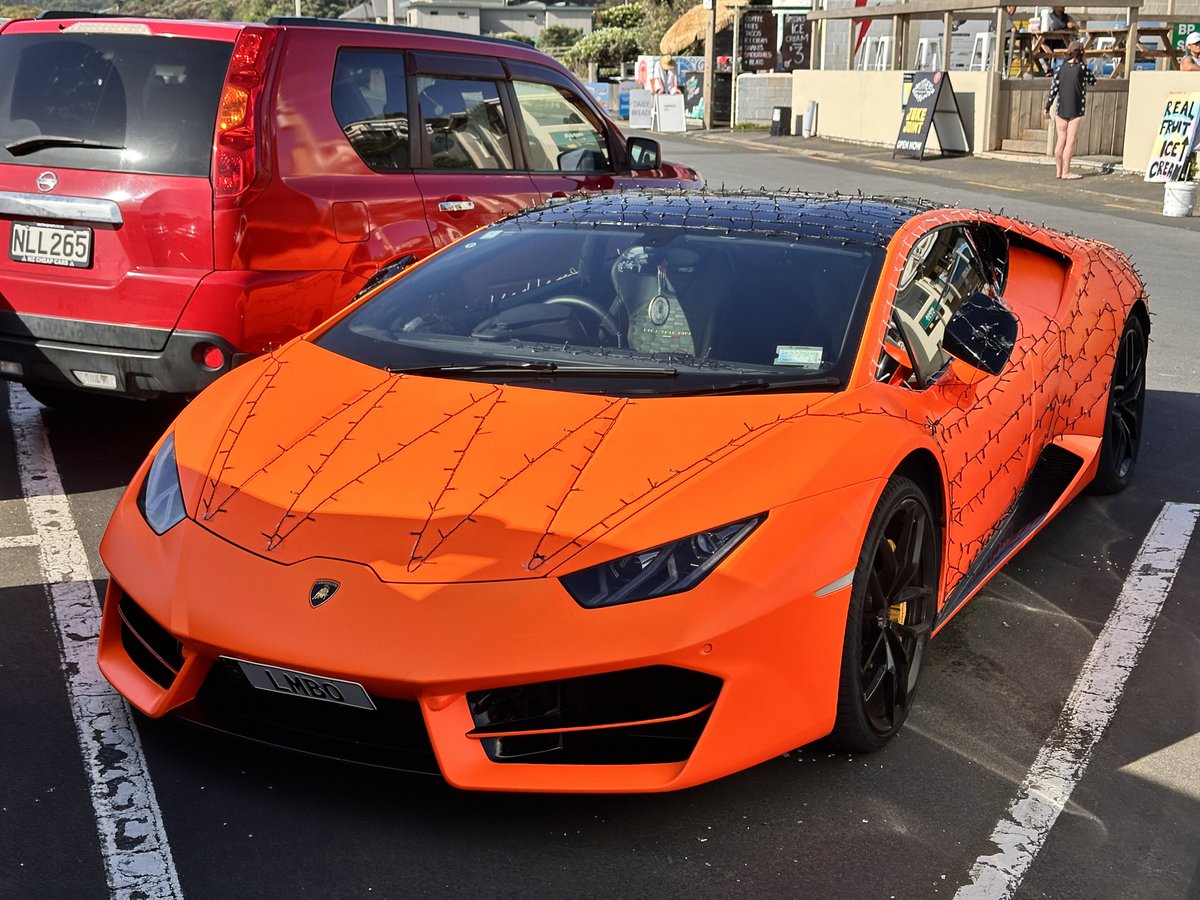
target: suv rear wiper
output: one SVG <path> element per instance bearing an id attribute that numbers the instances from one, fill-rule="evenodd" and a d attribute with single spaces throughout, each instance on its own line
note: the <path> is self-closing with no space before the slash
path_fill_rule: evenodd
<path id="1" fill-rule="evenodd" d="M 525 362 L 519 363 L 455 364 L 400 368 L 387 368 L 388 373 L 424 376 L 457 375 L 517 375 L 567 377 L 675 377 L 679 374 L 674 368 L 664 367 L 572 366 L 565 366 L 552 362 Z"/>
<path id="2" fill-rule="evenodd" d="M 52 147 L 79 147 L 91 149 L 106 149 L 125 150 L 124 146 L 85 138 L 51 135 L 37 135 L 12 141 L 5 145 L 5 149 L 13 156 L 21 156 Z"/>

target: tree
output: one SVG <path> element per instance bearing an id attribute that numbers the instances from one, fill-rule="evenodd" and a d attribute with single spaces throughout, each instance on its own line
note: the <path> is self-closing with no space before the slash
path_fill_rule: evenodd
<path id="1" fill-rule="evenodd" d="M 646 8 L 641 2 L 628 2 L 599 11 L 596 18 L 602 28 L 613 28 L 634 29 L 641 25 L 646 17 Z"/>
<path id="2" fill-rule="evenodd" d="M 639 47 L 636 35 L 631 30 L 615 27 L 599 29 L 583 37 L 565 53 L 563 58 L 569 65 L 577 67 L 585 66 L 589 63 L 596 63 L 602 66 L 613 66 L 634 58 L 639 54 Z"/>
<path id="3" fill-rule="evenodd" d="M 540 48 L 566 48 L 574 46 L 583 36 L 583 30 L 562 25 L 551 25 L 544 28 L 537 38 L 536 45 Z"/>
<path id="4" fill-rule="evenodd" d="M 657 56 L 660 52 L 660 43 L 663 36 L 679 17 L 696 5 L 694 0 L 648 0 L 644 18 L 635 31 L 643 53 Z"/>

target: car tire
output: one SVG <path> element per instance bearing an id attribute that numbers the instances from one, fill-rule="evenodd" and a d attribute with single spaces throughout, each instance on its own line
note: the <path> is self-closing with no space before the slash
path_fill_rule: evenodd
<path id="1" fill-rule="evenodd" d="M 899 731 L 913 703 L 935 615 L 940 574 L 941 537 L 926 495 L 910 478 L 895 476 L 889 480 L 872 515 L 854 575 L 843 647 L 835 725 L 831 735 L 832 742 L 845 751 L 864 752 L 880 749 Z"/>
<path id="2" fill-rule="evenodd" d="M 1096 476 L 1089 487 L 1094 494 L 1112 494 L 1122 491 L 1130 482 L 1136 465 L 1143 425 L 1146 387 L 1146 364 L 1148 345 L 1146 327 L 1140 315 L 1134 312 L 1127 320 L 1116 353 L 1107 401 L 1107 408 Z"/>

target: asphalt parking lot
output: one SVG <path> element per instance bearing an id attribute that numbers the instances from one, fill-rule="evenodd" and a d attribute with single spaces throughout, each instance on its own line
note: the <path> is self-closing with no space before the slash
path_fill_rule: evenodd
<path id="1" fill-rule="evenodd" d="M 901 736 L 881 753 L 855 758 L 815 743 L 716 783 L 676 794 L 647 797 L 464 795 L 436 781 L 302 759 L 174 725 L 121 718 L 123 706 L 86 670 L 96 594 L 105 576 L 96 549 L 111 507 L 172 411 L 153 408 L 75 418 L 42 410 L 18 389 L 0 390 L 0 630 L 0 715 L 6 723 L 0 757 L 8 774 L 0 791 L 0 897 L 378 897 L 453 896 L 479 891 L 501 896 L 1106 897 L 1200 897 L 1200 554 L 1192 528 L 1200 495 L 1193 450 L 1200 445 L 1200 395 L 1192 270 L 1197 220 L 1161 217 L 1161 187 L 1102 169 L 1075 183 L 1059 184 L 1036 164 L 972 159 L 897 161 L 885 150 L 732 132 L 664 139 L 669 157 L 695 164 L 715 183 L 921 195 L 997 208 L 1115 242 L 1132 254 L 1149 283 L 1155 313 L 1146 441 L 1135 485 L 1115 498 L 1080 498 L 1018 555 L 935 641 L 916 710 Z M 96 772 L 85 769 L 79 745 L 111 733 L 132 736 L 141 758 L 112 754 Z"/>

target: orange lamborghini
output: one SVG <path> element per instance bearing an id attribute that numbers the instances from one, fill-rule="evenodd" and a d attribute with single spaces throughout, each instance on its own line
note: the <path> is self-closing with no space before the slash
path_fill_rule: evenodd
<path id="1" fill-rule="evenodd" d="M 134 706 L 153 718 L 168 713 L 269 744 L 393 768 L 434 770 L 459 788 L 542 791 L 657 791 L 697 785 L 825 736 L 852 752 L 879 748 L 899 730 L 913 704 L 929 641 L 1006 561 L 1084 487 L 1116 492 L 1131 479 L 1141 437 L 1149 318 L 1145 291 L 1126 258 L 1114 248 L 987 213 L 894 199 L 786 195 L 633 193 L 595 196 L 533 210 L 475 232 L 377 288 L 328 323 L 227 375 L 187 407 L 141 468 L 115 511 L 101 547 L 110 574 L 98 654 L 102 671 Z"/>

